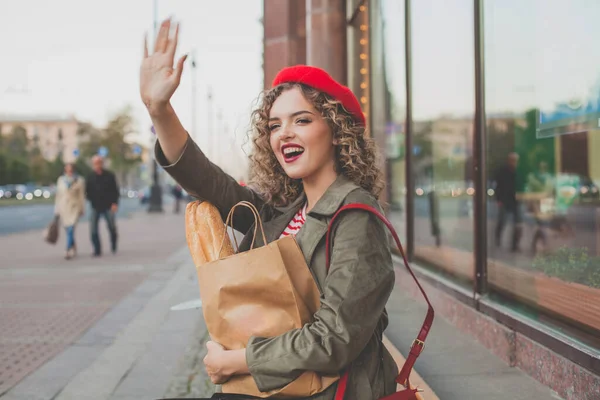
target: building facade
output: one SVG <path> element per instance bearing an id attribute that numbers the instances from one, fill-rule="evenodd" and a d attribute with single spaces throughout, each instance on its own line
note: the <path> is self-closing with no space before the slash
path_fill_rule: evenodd
<path id="1" fill-rule="evenodd" d="M 510 364 L 519 367 L 566 398 L 583 398 L 600 386 L 600 53 L 592 50 L 599 33 L 600 3 L 578 0 L 566 3 L 556 0 L 541 3 L 531 0 L 417 0 L 265 0 L 264 72 L 266 88 L 281 67 L 297 64 L 320 66 L 354 90 L 368 119 L 369 130 L 385 157 L 387 190 L 382 202 L 422 280 L 426 281 L 430 290 L 443 293 L 437 310 Z M 543 358 L 550 367 L 538 363 Z M 480 326 L 495 327 L 493 332 Z"/>
<path id="2" fill-rule="evenodd" d="M 37 145 L 39 148 L 43 157 L 49 160 L 54 160 L 60 153 L 64 162 L 73 162 L 77 159 L 75 150 L 78 149 L 79 142 L 78 133 L 80 122 L 71 116 L 32 116 L 0 115 L 0 135 L 9 135 L 15 127 L 23 127 L 27 133 L 31 145 Z"/>

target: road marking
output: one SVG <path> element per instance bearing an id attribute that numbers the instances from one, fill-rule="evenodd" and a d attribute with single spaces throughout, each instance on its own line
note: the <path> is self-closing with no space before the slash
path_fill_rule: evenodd
<path id="1" fill-rule="evenodd" d="M 202 301 L 199 299 L 195 299 L 197 300 L 193 300 L 185 302 L 172 306 L 171 309 L 173 311 L 182 311 L 202 308 Z"/>

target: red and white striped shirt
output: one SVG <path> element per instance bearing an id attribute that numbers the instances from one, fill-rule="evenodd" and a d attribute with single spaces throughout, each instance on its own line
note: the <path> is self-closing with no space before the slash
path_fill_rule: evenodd
<path id="1" fill-rule="evenodd" d="M 296 235 L 304 224 L 306 220 L 306 211 L 307 207 L 306 203 L 295 215 L 281 235 L 280 239 L 284 237 L 292 235 Z"/>

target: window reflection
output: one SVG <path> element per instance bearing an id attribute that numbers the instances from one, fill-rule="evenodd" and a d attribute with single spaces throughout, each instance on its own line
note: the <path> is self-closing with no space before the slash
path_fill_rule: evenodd
<path id="1" fill-rule="evenodd" d="M 455 0 L 442 2 L 430 0 L 418 0 L 412 4 L 413 88 L 413 168 L 415 183 L 414 203 L 415 207 L 415 256 L 463 277 L 472 279 L 474 270 L 473 257 L 473 204 L 472 147 L 474 106 L 473 1 Z"/>
<path id="2" fill-rule="evenodd" d="M 489 274 L 490 283 L 497 289 L 587 327 L 600 331 L 600 311 L 594 305 L 600 303 L 600 53 L 595 50 L 595 38 L 600 37 L 600 3 L 581 0 L 566 3 L 558 0 L 538 1 L 495 0 L 486 2 L 484 23 L 486 40 L 486 94 L 488 130 L 488 165 L 490 192 L 488 212 Z"/>
<path id="3" fill-rule="evenodd" d="M 377 107 L 372 107 L 372 130 L 375 136 L 381 138 L 382 148 L 386 163 L 386 172 L 388 184 L 387 201 L 389 205 L 389 216 L 403 242 L 406 236 L 406 224 L 405 205 L 406 193 L 405 124 L 406 112 L 405 38 L 404 25 L 405 18 L 403 1 L 387 0 L 375 0 L 370 2 L 371 6 L 372 29 L 371 34 L 371 79 L 373 102 Z"/>

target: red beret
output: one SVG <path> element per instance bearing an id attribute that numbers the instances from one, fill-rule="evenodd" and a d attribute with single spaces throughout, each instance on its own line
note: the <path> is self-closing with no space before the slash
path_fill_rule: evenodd
<path id="1" fill-rule="evenodd" d="M 272 85 L 274 87 L 284 83 L 301 83 L 311 87 L 327 94 L 336 100 L 340 101 L 343 106 L 354 118 L 357 123 L 366 126 L 366 120 L 358 100 L 351 90 L 347 87 L 342 85 L 336 81 L 324 70 L 316 67 L 304 65 L 298 65 L 296 66 L 288 67 L 281 70 L 274 79 Z"/>

